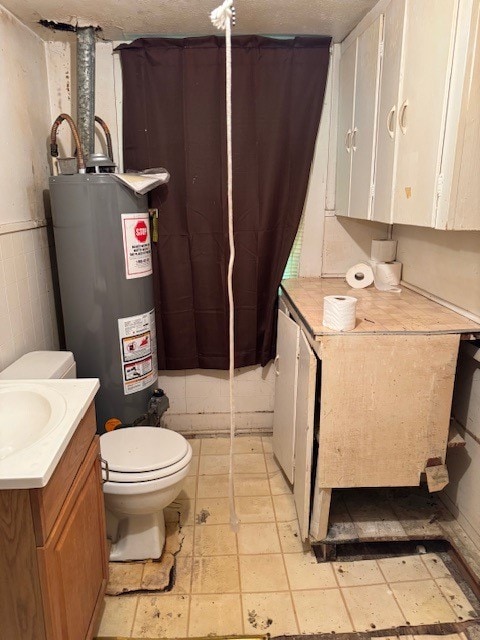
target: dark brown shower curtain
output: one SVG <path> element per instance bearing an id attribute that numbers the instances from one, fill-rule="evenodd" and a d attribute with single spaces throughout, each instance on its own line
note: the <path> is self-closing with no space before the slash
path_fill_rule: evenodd
<path id="1" fill-rule="evenodd" d="M 224 37 L 204 37 L 180 39 L 142 39 L 120 47 L 124 90 L 123 117 L 125 170 L 163 166 L 172 174 L 169 184 L 152 192 L 151 206 L 159 209 L 158 240 L 153 251 L 159 369 L 228 368 L 228 313 L 227 286 L 228 238 L 226 192 L 225 57 Z M 275 39 L 253 36 L 233 37 L 233 185 L 236 258 L 234 275 L 236 367 L 268 362 L 275 352 L 277 292 L 301 217 L 324 96 L 328 68 L 330 38 L 314 37 Z"/>

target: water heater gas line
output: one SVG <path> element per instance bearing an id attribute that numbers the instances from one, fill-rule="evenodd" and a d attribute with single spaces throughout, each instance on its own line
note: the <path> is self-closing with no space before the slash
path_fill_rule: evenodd
<path id="1" fill-rule="evenodd" d="M 226 119 L 227 141 L 227 187 L 228 209 L 229 258 L 227 279 L 229 307 L 229 384 L 230 406 L 230 449 L 229 482 L 230 524 L 234 531 L 238 531 L 238 518 L 235 510 L 233 480 L 233 470 L 234 460 L 233 456 L 235 432 L 234 378 L 234 309 L 233 286 L 233 271 L 235 256 L 235 250 L 233 220 L 233 197 L 232 154 L 232 102 L 231 98 L 232 90 L 231 39 L 231 28 L 235 23 L 235 10 L 233 6 L 233 0 L 225 0 L 222 5 L 211 12 L 210 17 L 213 25 L 220 30 L 225 30 L 226 50 Z"/>

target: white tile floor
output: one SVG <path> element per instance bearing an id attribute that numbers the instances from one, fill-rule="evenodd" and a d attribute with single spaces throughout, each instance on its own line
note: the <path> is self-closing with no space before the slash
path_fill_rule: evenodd
<path id="1" fill-rule="evenodd" d="M 179 510 L 185 539 L 177 560 L 177 578 L 172 592 L 152 595 L 127 595 L 107 597 L 98 636 L 115 636 L 147 638 L 177 638 L 213 635 L 269 633 L 273 636 L 283 634 L 366 631 L 408 624 L 415 625 L 460 621 L 468 618 L 471 606 L 439 557 L 428 555 L 342 563 L 318 564 L 312 553 L 300 540 L 291 490 L 271 454 L 271 438 L 241 437 L 236 439 L 235 468 L 235 504 L 241 524 L 237 534 L 229 526 L 228 477 L 228 438 L 190 440 L 195 451 L 190 474 L 175 508 L 168 509 L 167 520 L 173 521 Z"/>

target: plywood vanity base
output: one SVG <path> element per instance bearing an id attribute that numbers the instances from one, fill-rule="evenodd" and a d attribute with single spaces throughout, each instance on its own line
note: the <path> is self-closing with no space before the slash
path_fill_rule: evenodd
<path id="1" fill-rule="evenodd" d="M 0 614 L 2 639 L 15 640 L 90 640 L 93 636 L 107 581 L 108 562 L 106 546 L 105 521 L 99 457 L 99 440 L 95 433 L 95 412 L 92 404 L 79 425 L 47 486 L 39 489 L 0 490 Z"/>
<path id="2" fill-rule="evenodd" d="M 318 487 L 370 487 L 418 485 L 429 459 L 438 458 L 444 462 L 447 444 L 459 335 L 442 335 L 338 336 L 322 338 L 322 404 L 320 420 L 319 442 Z"/>

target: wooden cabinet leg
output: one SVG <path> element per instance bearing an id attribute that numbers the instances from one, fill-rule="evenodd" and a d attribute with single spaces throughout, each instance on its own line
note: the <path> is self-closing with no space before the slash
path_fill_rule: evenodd
<path id="1" fill-rule="evenodd" d="M 310 534 L 315 540 L 322 540 L 327 536 L 331 498 L 332 489 L 328 488 L 320 488 L 316 487 L 315 492 L 311 519 Z"/>
<path id="2" fill-rule="evenodd" d="M 337 551 L 337 544 L 330 544 L 320 543 L 318 544 L 312 544 L 312 549 L 314 553 L 318 563 L 328 562 L 336 561 Z"/>

